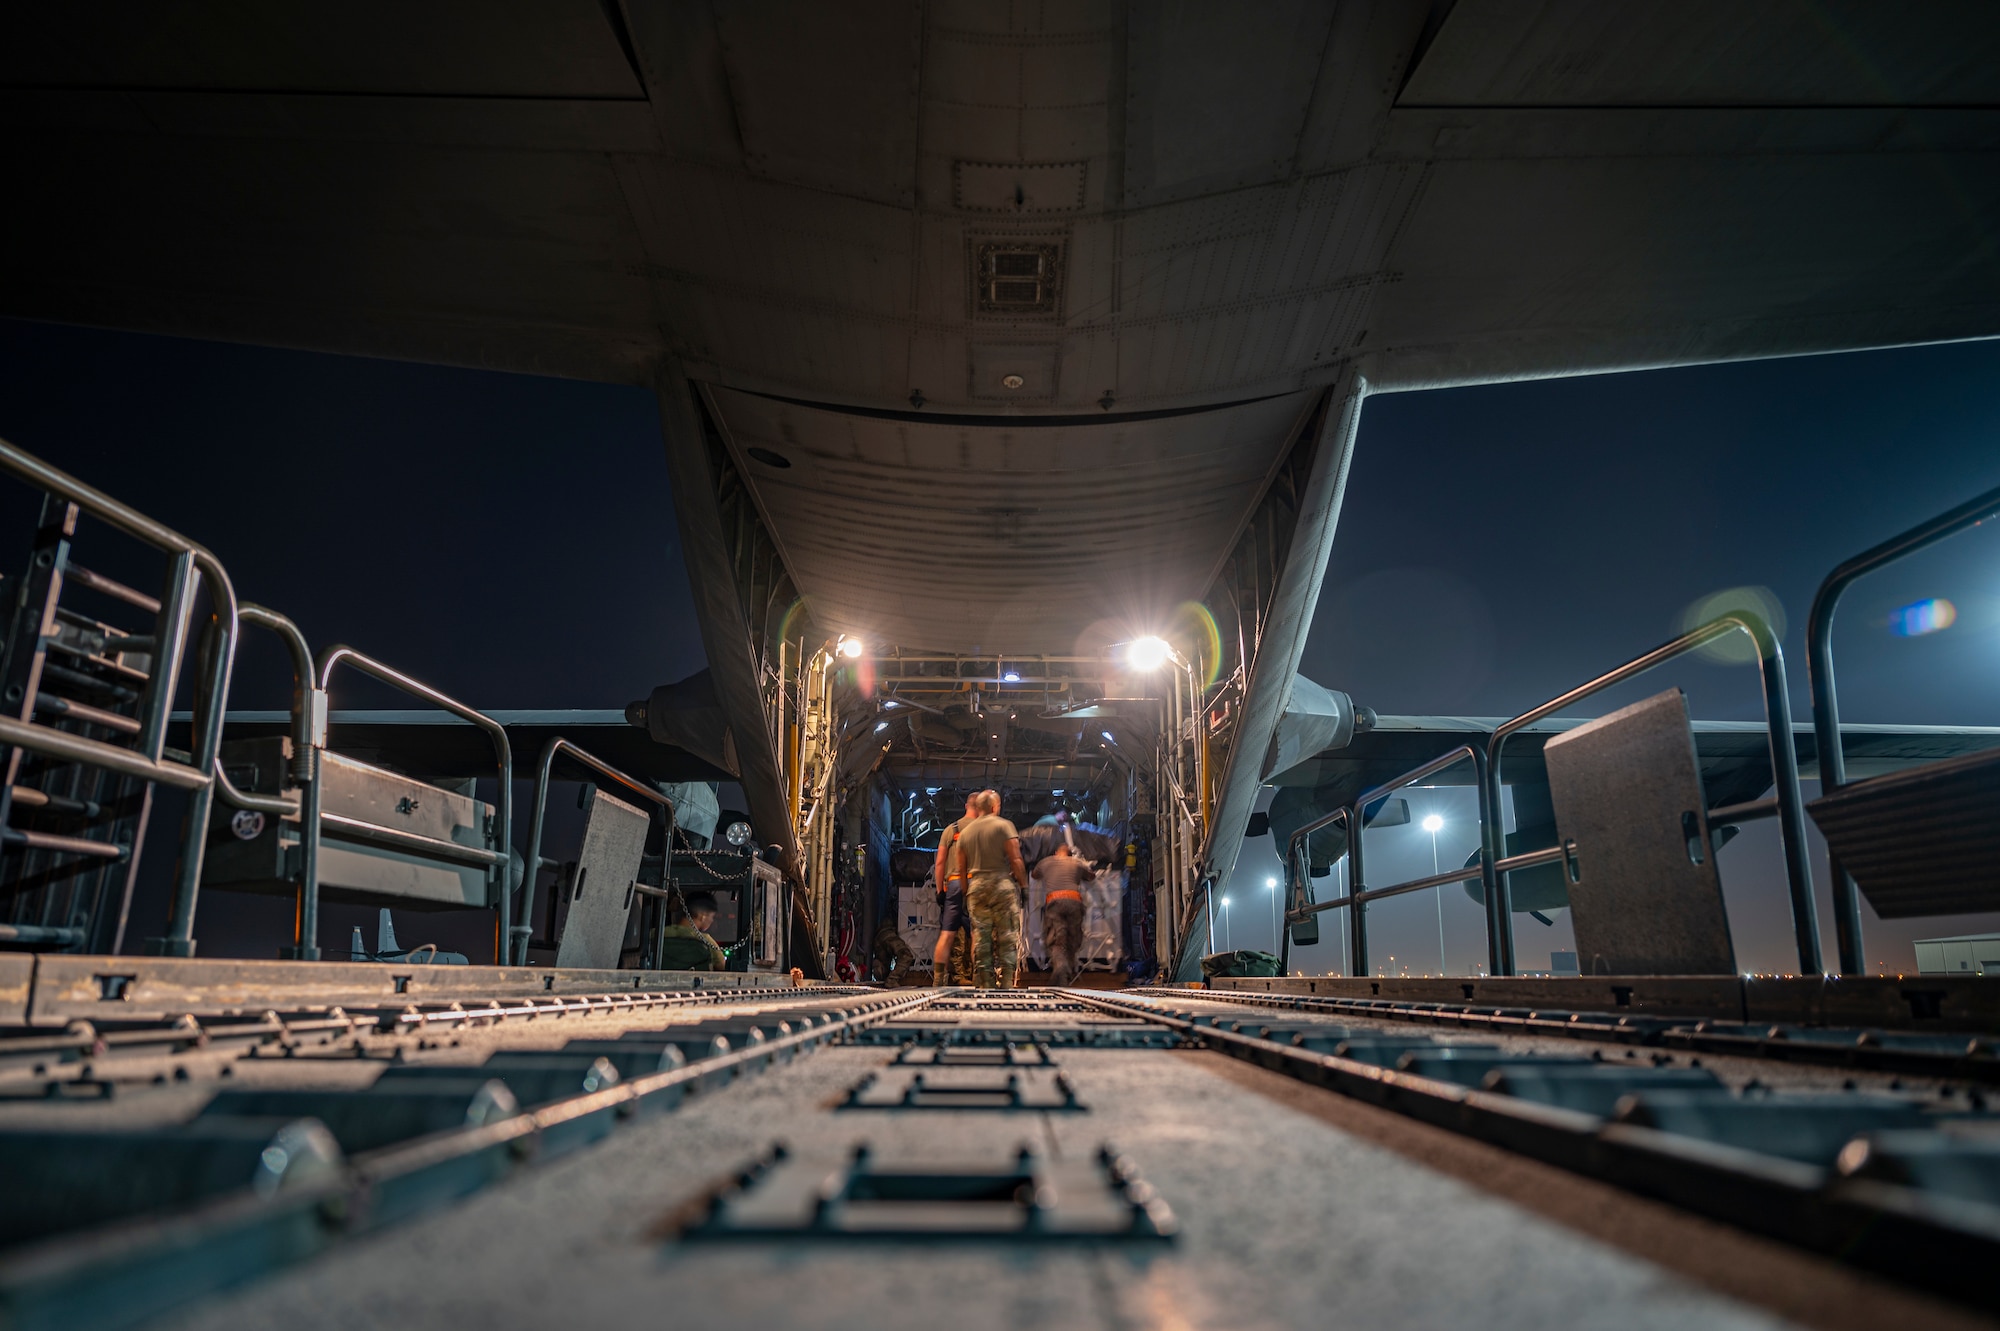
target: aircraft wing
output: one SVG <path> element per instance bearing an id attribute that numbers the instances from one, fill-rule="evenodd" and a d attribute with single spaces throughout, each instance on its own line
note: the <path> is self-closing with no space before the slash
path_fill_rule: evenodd
<path id="1" fill-rule="evenodd" d="M 1268 818 L 1280 846 L 1298 827 L 1464 742 L 1480 746 L 1506 718 L 1427 716 L 1381 716 L 1371 729 L 1358 732 L 1342 749 L 1326 750 L 1268 779 L 1279 789 Z M 1842 724 L 1844 757 L 1850 781 L 2000 746 L 2000 728 L 1870 724 Z M 1772 783 L 1766 726 L 1759 722 L 1696 720 L 1691 723 L 1704 786 L 1711 808 L 1760 798 Z M 1540 751 L 1551 737 L 1586 723 L 1585 719 L 1557 717 L 1529 726 L 1508 743 L 1503 755 L 1502 780 L 1509 786 L 1546 786 L 1547 778 Z M 1792 739 L 1802 779 L 1818 778 L 1816 738 L 1809 723 L 1794 722 Z M 1473 782 L 1469 763 L 1427 780 L 1429 785 L 1468 786 Z"/>

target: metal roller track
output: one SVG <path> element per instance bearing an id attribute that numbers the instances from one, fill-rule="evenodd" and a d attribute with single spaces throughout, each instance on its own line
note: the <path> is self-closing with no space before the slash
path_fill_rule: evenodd
<path id="1" fill-rule="evenodd" d="M 1604 1041 L 1805 1064 L 2000 1084 L 2000 1055 L 1991 1036 L 1963 1033 L 1921 1034 L 1868 1027 L 1819 1027 L 1796 1024 L 1625 1015 L 1585 1010 L 1486 1006 L 1378 999 L 1336 998 L 1226 992 L 1213 995 L 1219 1001 L 1331 1016 L 1434 1024 L 1466 1030 Z M 1165 988 L 1126 991 L 1149 997 L 1185 997 L 1188 991 Z"/>
<path id="2" fill-rule="evenodd" d="M 78 1148 L 59 1188 L 30 1189 L 0 1241 L 0 1326 L 123 1326 L 452 1204 L 539 1161 L 566 1155 L 698 1095 L 697 1106 L 739 1076 L 832 1042 L 849 1046 L 786 1075 L 817 1087 L 810 1106 L 762 1107 L 798 1136 L 795 1159 L 780 1145 L 784 1131 L 673 1209 L 672 1244 L 776 1244 L 773 1261 L 830 1243 L 935 1241 L 930 1219 L 886 1229 L 864 1214 L 876 1192 L 960 1184 L 898 1160 L 896 1148 L 920 1137 L 938 1147 L 1016 1133 L 1021 1117 L 1044 1119 L 1039 1140 L 1081 1145 L 1127 1138 L 1132 1110 L 1184 1086 L 1169 1050 L 1199 1047 L 1980 1307 L 2000 1242 L 2000 1125 L 1970 1079 L 1927 1079 L 1671 1048 L 1648 1020 L 1593 1013 L 1490 1014 L 1484 1025 L 1406 1010 L 1356 1009 L 1354 1002 L 1180 990 L 1016 994 L 816 988 L 757 992 L 578 994 L 137 1022 L 0 1038 L 0 1153 Z M 1132 1156 L 1024 1156 L 1002 1183 L 1060 1199 L 1024 1224 L 1044 1241 L 1173 1247 L 1176 1217 L 1131 1171 L 1175 1170 L 1154 1144 Z M 136 1190 L 123 1213 L 82 1222 L 60 1213 L 61 1192 L 103 1193 L 105 1180 Z M 161 1204 L 139 1195 L 162 1179 L 224 1167 L 246 1176 Z M 845 1200 L 801 1208 L 785 1200 L 839 1175 Z M 886 1151 L 828 1163 L 827 1149 L 872 1134 Z M 21 1218 L 39 1206 L 62 1233 L 22 1232 Z M 1174 1205 L 1208 1209 L 1182 1176 Z M 519 1209 L 504 1190 L 479 1204 Z"/>
<path id="3" fill-rule="evenodd" d="M 851 988 L 819 987 L 797 990 L 630 993 L 479 1000 L 361 1010 L 334 1008 L 203 1021 L 192 1016 L 106 1028 L 77 1021 L 64 1030 L 0 1038 L 0 1156 L 12 1160 L 0 1259 L 0 1327 L 21 1328 L 129 1325 L 191 1298 L 260 1277 L 356 1236 L 414 1217 L 614 1133 L 621 1123 L 675 1108 L 686 1095 L 711 1094 L 738 1078 L 906 1012 L 930 999 Z"/>
<path id="4" fill-rule="evenodd" d="M 1207 991 L 1155 990 L 1134 994 L 1074 993 L 1100 1011 L 1159 1023 L 1204 1046 L 1327 1089 L 1984 1308 L 1990 1302 L 1990 1273 L 2000 1261 L 2000 1114 L 1988 1113 L 1978 1088 L 1946 1082 L 1920 1089 L 1888 1076 L 1835 1080 L 1823 1072 L 1774 1065 L 1767 1057 L 1725 1058 L 1729 1072 L 1700 1087 L 1667 1084 L 1708 1073 L 1700 1056 L 1637 1058 L 1636 1047 L 1664 1036 L 1609 1014 L 1494 1014 L 1452 1023 L 1512 1039 L 1513 1046 L 1444 1039 L 1396 1028 L 1444 1017 L 1355 1000 L 1294 999 Z M 1605 1042 L 1614 1058 L 1522 1048 L 1529 1037 Z"/>

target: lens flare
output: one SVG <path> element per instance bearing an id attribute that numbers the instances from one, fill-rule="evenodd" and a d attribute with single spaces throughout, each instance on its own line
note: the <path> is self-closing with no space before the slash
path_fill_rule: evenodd
<path id="1" fill-rule="evenodd" d="M 1679 630 L 1686 633 L 1732 611 L 1747 610 L 1764 620 L 1776 638 L 1783 640 L 1787 625 L 1785 612 L 1781 601 L 1772 589 L 1762 586 L 1739 586 L 1716 591 L 1692 603 L 1683 610 Z M 1758 659 L 1756 646 L 1748 633 L 1731 632 L 1710 641 L 1697 650 L 1697 655 L 1719 664 L 1747 664 Z"/>
<path id="2" fill-rule="evenodd" d="M 1899 637 L 1921 636 L 1947 629 L 1955 623 L 1958 611 L 1953 602 L 1945 598 L 1930 598 L 1896 609 L 1890 616 L 1890 630 Z"/>
<path id="3" fill-rule="evenodd" d="M 1168 633 L 1172 640 L 1185 645 L 1203 684 L 1212 686 L 1220 676 L 1223 655 L 1219 627 L 1206 605 L 1197 601 L 1188 601 L 1176 607 Z"/>

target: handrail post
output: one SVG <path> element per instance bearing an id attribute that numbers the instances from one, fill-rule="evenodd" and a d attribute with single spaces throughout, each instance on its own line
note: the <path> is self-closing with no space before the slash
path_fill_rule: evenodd
<path id="1" fill-rule="evenodd" d="M 1496 867 L 1505 857 L 1505 832 L 1498 746 L 1489 742 L 1488 758 L 1480 777 L 1480 802 L 1482 809 L 1482 879 L 1488 927 L 1489 977 L 1514 976 L 1516 968 L 1510 874 Z"/>
<path id="2" fill-rule="evenodd" d="M 1746 614 L 1737 621 L 1750 633 L 1759 651 L 1759 669 L 1765 695 L 1769 749 L 1778 804 L 1786 871 L 1801 975 L 1818 975 L 1823 969 L 1823 956 L 1813 892 L 1803 803 L 1799 786 L 1796 749 L 1793 737 L 1789 695 L 1781 648 L 1768 626 L 1758 617 Z"/>
<path id="3" fill-rule="evenodd" d="M 1828 574 L 1815 595 L 1808 621 L 1808 669 L 1817 758 L 1822 793 L 1828 795 L 1846 783 L 1831 644 L 1833 621 L 1840 599 L 1856 579 L 2000 514 L 2000 490 L 1994 488 L 1845 561 Z M 1857 884 L 1829 853 L 1840 974 L 1865 974 L 1865 955 Z"/>
<path id="4" fill-rule="evenodd" d="M 205 853 L 208 823 L 216 788 L 214 774 L 219 752 L 239 630 L 239 610 L 233 588 L 219 561 L 197 546 L 192 551 L 199 578 L 189 582 L 190 593 L 198 582 L 206 582 L 213 607 L 211 648 L 206 679 L 199 681 L 191 747 L 194 767 L 210 778 L 189 793 L 184 832 L 167 932 L 163 937 L 149 940 L 148 951 L 156 955 L 192 957 L 196 950 L 193 929 Z"/>
<path id="5" fill-rule="evenodd" d="M 158 683 L 149 699 L 137 746 L 149 760 L 158 761 L 163 757 L 172 709 L 173 696 L 182 664 L 192 608 L 193 595 L 199 580 L 192 551 L 180 551 L 174 555 L 156 621 L 156 640 L 151 677 Z"/>
<path id="6" fill-rule="evenodd" d="M 1347 842 L 1349 925 L 1352 954 L 1351 975 L 1364 978 L 1368 972 L 1367 938 L 1365 912 L 1367 904 L 1358 898 L 1364 881 L 1362 867 L 1362 806 L 1357 802 L 1350 806 L 1345 828 Z"/>

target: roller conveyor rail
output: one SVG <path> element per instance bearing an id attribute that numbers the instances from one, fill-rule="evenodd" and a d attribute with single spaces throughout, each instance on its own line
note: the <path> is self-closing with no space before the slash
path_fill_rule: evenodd
<path id="1" fill-rule="evenodd" d="M 10 1219 L 0 1223 L 0 1321 L 9 1326 L 132 1324 L 171 1300 L 239 1283 L 357 1235 L 451 1202 L 539 1159 L 553 1158 L 607 1136 L 623 1121 L 651 1115 L 920 1005 L 925 999 L 843 987 L 513 996 L 366 1009 L 332 1008 L 106 1024 L 78 1020 L 59 1032 L 18 1028 L 0 1037 L 0 1170 L 10 1178 Z M 190 1119 L 190 1095 L 207 1102 Z"/>
<path id="2" fill-rule="evenodd" d="M 1780 1061 L 1769 1046 L 1838 1047 L 1886 1059 L 1927 1057 L 1918 1035 L 1807 1030 L 1742 1049 L 1719 1023 L 1587 1011 L 1517 1010 L 1185 989 L 1020 993 L 757 987 L 525 993 L 516 985 L 384 1001 L 22 1029 L 0 1036 L 0 1161 L 25 1201 L 0 1228 L 0 1311 L 9 1326 L 138 1324 L 174 1303 L 236 1285 L 493 1187 L 533 1161 L 565 1156 L 688 1100 L 699 1106 L 743 1076 L 837 1043 L 823 1073 L 795 1072 L 744 1121 L 788 1120 L 755 1157 L 718 1156 L 722 1179 L 661 1200 L 660 1242 L 778 1245 L 787 1254 L 864 1241 L 1026 1246 L 1083 1242 L 1167 1252 L 1181 1242 L 1185 1214 L 1213 1205 L 1201 1191 L 1157 1192 L 1139 1176 L 1169 1165 L 1160 1144 L 1124 1151 L 1153 1105 L 1171 1104 L 1208 1050 L 1947 1297 L 1976 1304 L 2000 1246 L 2000 1116 L 1987 1111 L 1985 1064 L 1836 1066 Z M 981 1164 L 925 1163 L 896 1148 L 911 1133 L 939 1144 L 1021 1141 L 1020 1155 Z"/>
<path id="3" fill-rule="evenodd" d="M 1899 1076 L 1837 1079 L 1772 1065 L 1775 1057 L 1819 1049 L 1938 1068 L 1942 1054 L 1882 1045 L 1896 1033 L 1802 1031 L 1743 1045 L 1708 1022 L 1684 1023 L 1597 1013 L 1476 1011 L 1437 1005 L 1157 989 L 1084 995 L 1101 1012 L 1159 1022 L 1208 1048 L 1533 1158 L 1970 1303 L 1986 1298 L 1986 1274 L 2000 1258 L 2000 1119 L 1977 1084 L 1990 1080 L 1991 1045 L 1965 1036 L 1966 1056 L 1922 1085 Z M 1415 1021 L 1488 1034 L 1499 1044 L 1410 1031 Z"/>

